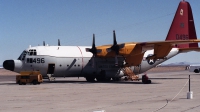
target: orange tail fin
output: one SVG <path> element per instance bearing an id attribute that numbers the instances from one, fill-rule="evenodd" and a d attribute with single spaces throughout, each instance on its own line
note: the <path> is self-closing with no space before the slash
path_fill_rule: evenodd
<path id="1" fill-rule="evenodd" d="M 166 38 L 166 42 L 168 40 L 184 40 L 193 39 L 197 39 L 195 27 L 194 22 L 192 11 L 192 10 L 189 3 L 185 1 L 181 1 L 179 4 L 178 8 L 175 15 L 172 23 L 167 36 Z M 193 43 L 191 44 L 184 44 L 178 45 L 175 47 L 182 48 L 187 48 L 194 47 L 198 47 L 198 43 Z"/>

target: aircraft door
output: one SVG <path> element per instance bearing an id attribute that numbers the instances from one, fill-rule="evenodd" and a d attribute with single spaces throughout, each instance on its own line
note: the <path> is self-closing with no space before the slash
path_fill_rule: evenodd
<path id="1" fill-rule="evenodd" d="M 48 67 L 47 74 L 54 74 L 55 66 L 55 64 L 48 64 Z"/>

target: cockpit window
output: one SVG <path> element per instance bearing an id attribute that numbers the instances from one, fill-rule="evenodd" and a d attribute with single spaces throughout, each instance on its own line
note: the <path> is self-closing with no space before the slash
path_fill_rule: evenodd
<path id="1" fill-rule="evenodd" d="M 36 50 L 34 50 L 33 53 L 33 55 L 37 55 Z"/>
<path id="2" fill-rule="evenodd" d="M 37 53 L 35 49 L 30 49 L 28 53 L 28 55 L 33 56 L 33 55 L 37 55 Z"/>
<path id="3" fill-rule="evenodd" d="M 30 55 L 28 56 L 33 56 L 37 55 L 36 49 L 29 49 L 31 50 L 27 51 L 24 50 L 19 57 L 18 60 L 23 60 L 21 61 L 25 60 L 26 54 Z"/>
<path id="4" fill-rule="evenodd" d="M 22 60 L 22 62 L 25 58 L 27 53 L 27 51 L 23 51 L 19 57 L 18 60 Z"/>

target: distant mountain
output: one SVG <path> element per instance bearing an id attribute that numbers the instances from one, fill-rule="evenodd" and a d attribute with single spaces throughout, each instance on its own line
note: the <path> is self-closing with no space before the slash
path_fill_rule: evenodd
<path id="1" fill-rule="evenodd" d="M 176 63 L 163 64 L 161 65 L 164 66 L 187 66 L 195 64 L 200 64 L 200 63 L 196 63 L 184 62 L 174 62 Z"/>

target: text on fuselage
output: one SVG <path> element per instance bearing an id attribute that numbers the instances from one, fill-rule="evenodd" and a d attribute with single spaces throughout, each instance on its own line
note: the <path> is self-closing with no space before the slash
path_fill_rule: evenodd
<path id="1" fill-rule="evenodd" d="M 176 34 L 176 40 L 189 40 L 189 35 L 181 34 Z"/>
<path id="2" fill-rule="evenodd" d="M 28 63 L 45 63 L 45 59 L 43 58 L 27 58 L 26 61 Z"/>

